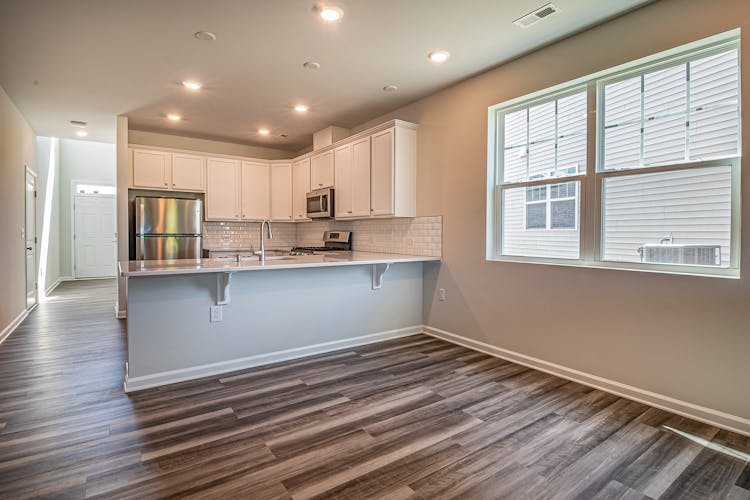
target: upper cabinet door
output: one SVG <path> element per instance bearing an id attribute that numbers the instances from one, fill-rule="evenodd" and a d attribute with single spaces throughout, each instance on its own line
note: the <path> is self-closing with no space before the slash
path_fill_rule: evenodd
<path id="1" fill-rule="evenodd" d="M 371 215 L 392 215 L 394 212 L 394 129 L 389 129 L 384 131 L 377 133 L 372 136 L 371 190 Z"/>
<path id="2" fill-rule="evenodd" d="M 206 220 L 240 220 L 240 203 L 239 199 L 240 193 L 238 188 L 240 180 L 240 170 L 239 161 L 217 158 L 207 158 L 206 171 L 207 184 L 206 189 Z"/>
<path id="3" fill-rule="evenodd" d="M 352 216 L 357 217 L 370 217 L 370 211 L 371 155 L 370 136 L 352 143 L 351 194 L 351 204 Z"/>
<path id="4" fill-rule="evenodd" d="M 293 220 L 308 220 L 306 213 L 307 209 L 306 204 L 306 195 L 310 190 L 310 159 L 307 158 L 300 161 L 293 163 L 292 168 L 293 188 L 292 197 L 292 206 Z"/>
<path id="5" fill-rule="evenodd" d="M 133 187 L 158 189 L 167 190 L 170 188 L 170 181 L 169 176 L 171 169 L 171 153 L 161 151 L 145 149 L 136 149 L 134 148 L 132 152 L 132 171 L 133 177 L 132 181 Z"/>
<path id="6" fill-rule="evenodd" d="M 290 162 L 289 164 L 275 164 L 271 166 L 271 219 L 277 221 L 289 221 L 293 220 L 293 216 L 292 209 L 293 205 L 292 196 L 292 166 Z"/>
<path id="7" fill-rule="evenodd" d="M 179 153 L 172 154 L 172 189 L 182 191 L 201 192 L 205 191 L 205 158 L 202 156 Z"/>
<path id="8" fill-rule="evenodd" d="M 336 180 L 335 191 L 335 218 L 349 218 L 353 216 L 352 203 L 352 144 L 348 144 L 334 149 L 335 178 Z"/>
<path id="9" fill-rule="evenodd" d="M 328 151 L 319 155 L 311 157 L 311 190 L 334 186 L 334 151 Z"/>
<path id="10" fill-rule="evenodd" d="M 244 220 L 264 220 L 270 218 L 270 166 L 266 163 L 242 161 L 242 213 L 241 218 Z"/>

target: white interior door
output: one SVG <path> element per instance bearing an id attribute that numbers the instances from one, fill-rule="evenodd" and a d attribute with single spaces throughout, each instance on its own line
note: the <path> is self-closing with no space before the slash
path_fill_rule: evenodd
<path id="1" fill-rule="evenodd" d="M 25 193 L 25 215 L 24 236 L 26 263 L 26 292 L 27 308 L 33 306 L 37 301 L 37 283 L 36 260 L 36 177 L 32 172 L 26 170 Z"/>
<path id="2" fill-rule="evenodd" d="M 76 195 L 74 205 L 74 273 L 76 278 L 108 277 L 116 275 L 116 251 L 117 243 L 115 207 L 116 207 L 116 197 L 111 195 Z"/>

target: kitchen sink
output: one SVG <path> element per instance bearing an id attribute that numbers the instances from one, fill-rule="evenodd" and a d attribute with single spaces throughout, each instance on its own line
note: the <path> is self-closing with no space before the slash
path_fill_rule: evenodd
<path id="1" fill-rule="evenodd" d="M 292 260 L 295 258 L 290 256 L 281 254 L 270 254 L 267 252 L 265 260 L 268 261 L 288 260 Z M 259 255 L 248 255 L 246 256 L 241 256 L 239 259 L 240 262 L 252 262 L 261 260 Z"/>

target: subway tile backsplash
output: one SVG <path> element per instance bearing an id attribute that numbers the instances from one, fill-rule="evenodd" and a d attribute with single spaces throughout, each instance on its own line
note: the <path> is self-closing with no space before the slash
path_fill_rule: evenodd
<path id="1" fill-rule="evenodd" d="M 266 243 L 268 248 L 277 248 L 297 246 L 322 246 L 323 231 L 336 230 L 348 230 L 353 232 L 353 250 L 426 256 L 441 256 L 442 242 L 442 216 L 423 217 L 396 219 L 375 219 L 344 221 L 318 221 L 298 223 L 273 223 L 273 232 L 274 238 Z M 204 222 L 204 248 L 215 250 L 246 250 L 259 248 L 259 223 L 233 222 Z"/>
<path id="2" fill-rule="evenodd" d="M 348 230 L 353 232 L 353 238 L 352 245 L 354 250 L 426 256 L 441 256 L 442 230 L 442 216 L 437 216 L 395 219 L 375 219 L 344 221 L 320 221 L 298 224 L 297 231 L 297 245 L 302 246 L 315 246 L 321 244 L 323 232 L 331 230 Z"/>
<path id="3" fill-rule="evenodd" d="M 211 250 L 258 250 L 260 246 L 260 223 L 248 222 L 204 222 L 203 229 L 203 248 Z M 273 240 L 266 240 L 266 248 L 277 248 L 292 247 L 296 245 L 296 229 L 294 223 L 272 223 Z"/>

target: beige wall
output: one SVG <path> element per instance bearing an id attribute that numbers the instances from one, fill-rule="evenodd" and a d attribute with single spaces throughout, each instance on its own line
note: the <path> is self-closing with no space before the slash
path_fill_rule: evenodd
<path id="1" fill-rule="evenodd" d="M 117 190 L 117 217 L 118 239 L 118 261 L 129 261 L 129 237 L 128 214 L 128 190 L 130 171 L 128 162 L 129 158 L 128 149 L 128 117 L 119 115 L 116 120 L 116 168 Z M 118 297 L 115 307 L 116 315 L 123 318 L 126 313 L 127 292 L 126 279 L 118 276 Z"/>
<path id="2" fill-rule="evenodd" d="M 91 141 L 85 141 L 66 139 L 60 139 L 60 267 L 62 276 L 71 277 L 75 276 L 74 269 L 73 230 L 74 226 L 72 182 L 78 182 L 116 186 L 116 149 L 114 144 Z"/>
<path id="3" fill-rule="evenodd" d="M 248 157 L 271 160 L 291 158 L 293 153 L 277 149 L 203 139 L 136 130 L 128 130 L 128 141 L 132 144 L 155 146 L 196 151 L 207 153 L 222 154 Z"/>
<path id="4" fill-rule="evenodd" d="M 428 325 L 533 357 L 744 418 L 750 418 L 750 271 L 750 190 L 746 183 L 743 196 L 743 279 L 735 280 L 485 261 L 486 155 L 488 106 L 736 27 L 750 32 L 750 3 L 746 0 L 663 0 L 516 60 L 363 125 L 358 130 L 394 117 L 420 123 L 418 215 L 443 214 L 443 262 L 438 275 L 425 278 L 425 321 Z M 743 115 L 750 118 L 750 65 L 743 64 Z M 750 120 L 745 119 L 743 143 L 750 147 Z M 437 302 L 436 288 L 447 288 L 447 302 Z M 742 38 L 742 56 L 750 54 L 750 39 Z M 744 162 L 743 177 L 750 178 L 750 163 Z"/>
<path id="5" fill-rule="evenodd" d="M 24 225 L 25 211 L 25 165 L 36 172 L 35 155 L 35 133 L 0 86 L 0 261 L 3 265 L 2 276 L 0 280 L 0 333 L 25 310 L 25 258 L 24 243 L 21 237 L 21 229 Z"/>

